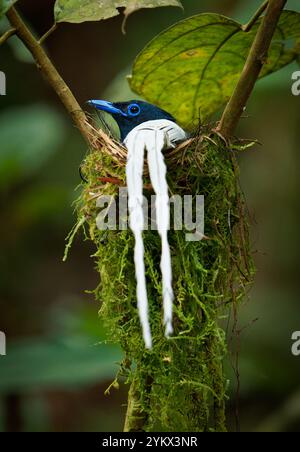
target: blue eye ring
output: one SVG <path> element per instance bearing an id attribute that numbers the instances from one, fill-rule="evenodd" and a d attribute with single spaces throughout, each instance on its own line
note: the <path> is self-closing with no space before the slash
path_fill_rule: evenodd
<path id="1" fill-rule="evenodd" d="M 140 114 L 141 110 L 140 106 L 138 104 L 134 103 L 135 104 L 130 104 L 128 107 L 127 112 L 129 116 L 134 117 L 138 116 Z"/>

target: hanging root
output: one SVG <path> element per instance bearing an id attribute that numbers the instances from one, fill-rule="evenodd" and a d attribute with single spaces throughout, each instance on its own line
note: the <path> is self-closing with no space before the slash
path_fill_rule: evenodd
<path id="1" fill-rule="evenodd" d="M 95 295 L 100 304 L 100 318 L 107 326 L 108 334 L 111 340 L 121 345 L 128 365 L 122 367 L 122 374 L 131 386 L 126 421 L 126 431 L 142 430 L 149 431 L 224 431 L 227 380 L 223 370 L 223 362 L 227 352 L 227 339 L 221 324 L 243 299 L 252 281 L 254 272 L 249 243 L 248 221 L 243 196 L 239 187 L 236 159 L 237 150 L 229 150 L 218 136 L 212 134 L 195 138 L 166 155 L 169 188 L 173 195 L 205 195 L 205 237 L 202 241 L 186 242 L 186 231 L 171 230 L 168 235 L 171 252 L 173 276 L 173 288 L 162 287 L 160 265 L 162 240 L 157 231 L 144 231 L 145 258 L 149 311 L 153 341 L 153 350 L 145 350 L 136 302 L 136 284 L 134 262 L 134 236 L 130 230 L 100 232 L 96 227 L 96 217 L 99 212 L 96 206 L 96 197 L 105 194 L 118 195 L 118 186 L 112 183 L 102 183 L 101 180 L 119 180 L 125 185 L 125 163 L 117 163 L 118 150 L 108 151 L 104 147 L 89 154 L 83 166 L 84 175 L 88 182 L 84 187 L 78 206 L 79 218 L 84 217 L 89 225 L 89 235 L 96 245 L 95 259 L 100 282 Z M 167 341 L 164 334 L 172 335 L 170 307 L 173 290 L 174 294 L 173 334 Z M 146 171 L 144 184 L 149 188 L 143 192 L 149 197 L 153 194 Z M 165 315 L 162 315 L 162 302 L 165 298 Z M 144 322 L 144 337 L 148 330 Z"/>

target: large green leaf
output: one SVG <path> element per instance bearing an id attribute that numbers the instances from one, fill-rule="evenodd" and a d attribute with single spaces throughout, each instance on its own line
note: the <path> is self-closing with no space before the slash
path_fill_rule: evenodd
<path id="1" fill-rule="evenodd" d="M 242 30 L 241 24 L 221 15 L 213 14 L 201 14 L 180 22 L 163 32 L 150 42 L 137 58 L 134 65 L 132 75 L 129 79 L 132 89 L 147 100 L 156 104 L 170 112 L 185 126 L 191 126 L 197 119 L 206 120 L 216 113 L 229 99 L 239 78 L 252 43 L 257 32 L 260 21 L 247 33 Z M 262 72 L 262 77 L 278 70 L 293 61 L 300 53 L 300 13 L 285 10 L 282 15 L 275 34 L 267 63 Z"/>
<path id="2" fill-rule="evenodd" d="M 7 356 L 0 356 L 0 393 L 23 393 L 28 391 L 52 388 L 66 388 L 97 383 L 112 379 L 118 369 L 116 362 L 123 358 L 119 349 L 111 345 L 96 345 L 84 336 L 72 336 L 58 338 L 29 340 L 14 344 L 7 343 Z"/>
<path id="3" fill-rule="evenodd" d="M 13 4 L 17 2 L 17 0 L 0 0 L 0 19 L 13 5 Z"/>
<path id="4" fill-rule="evenodd" d="M 182 6 L 180 0 L 100 0 L 56 0 L 55 7 L 55 18 L 57 22 L 64 22 L 79 23 L 87 21 L 96 21 L 113 17 L 119 14 L 118 8 L 124 7 L 125 9 L 124 13 L 126 17 L 135 11 L 144 8 L 152 8 L 166 6 L 175 6 L 180 7 Z"/>

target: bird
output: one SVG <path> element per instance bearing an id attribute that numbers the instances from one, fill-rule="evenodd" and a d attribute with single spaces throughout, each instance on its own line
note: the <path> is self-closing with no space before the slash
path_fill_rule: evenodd
<path id="1" fill-rule="evenodd" d="M 147 154 L 150 180 L 156 196 L 155 202 L 157 229 L 161 239 L 161 259 L 160 266 L 162 277 L 162 284 L 164 315 L 165 336 L 169 338 L 173 332 L 172 319 L 174 295 L 172 285 L 172 275 L 171 254 L 168 239 L 168 232 L 170 228 L 170 211 L 169 190 L 166 177 L 167 171 L 163 150 L 174 148 L 188 138 L 188 134 L 177 124 L 176 120 L 171 114 L 155 105 L 141 100 L 133 100 L 125 102 L 110 102 L 103 100 L 89 100 L 88 104 L 100 111 L 108 112 L 115 120 L 119 128 L 121 141 L 127 149 L 126 179 L 128 192 L 129 224 L 135 238 L 134 260 L 137 285 L 136 289 L 138 310 L 142 329 L 144 342 L 147 349 L 152 349 L 152 339 L 149 318 L 149 311 L 147 294 L 143 236 L 144 224 L 143 197 L 143 175 L 145 150 Z"/>
<path id="2" fill-rule="evenodd" d="M 98 110 L 106 112 L 110 114 L 116 122 L 120 131 L 121 142 L 124 142 L 128 134 L 136 127 L 150 120 L 167 120 L 176 124 L 175 118 L 169 113 L 153 104 L 139 100 L 135 100 L 124 102 L 115 102 L 115 103 L 102 100 L 91 100 L 87 103 Z"/>

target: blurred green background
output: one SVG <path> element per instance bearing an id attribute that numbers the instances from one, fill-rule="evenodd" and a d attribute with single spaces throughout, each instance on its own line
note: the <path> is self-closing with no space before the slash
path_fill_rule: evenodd
<path id="1" fill-rule="evenodd" d="M 78 168 L 86 153 L 86 146 L 52 91 L 44 82 L 23 46 L 14 38 L 0 49 L 0 70 L 7 74 L 7 96 L 0 96 L 0 183 L 1 199 L 0 248 L 0 330 L 7 334 L 7 357 L 0 356 L 0 431 L 121 431 L 126 405 L 126 387 L 111 390 L 110 396 L 103 394 L 113 379 L 122 355 L 117 346 L 105 344 L 105 333 L 97 317 L 98 307 L 91 294 L 84 292 L 94 289 L 98 282 L 92 259 L 93 247 L 81 237 L 76 239 L 68 263 L 62 263 L 65 238 L 75 221 L 72 204 L 78 195 L 79 176 Z M 242 137 L 256 138 L 263 144 L 241 156 L 242 183 L 253 220 L 253 242 L 258 270 L 255 286 L 240 315 L 240 371 L 241 377 L 240 400 L 240 421 L 242 431 L 300 431 L 300 359 L 291 354 L 291 334 L 300 329 L 299 284 L 300 214 L 299 142 L 300 98 L 291 94 L 291 77 L 296 66 L 291 66 L 259 83 L 238 131 Z M 90 98 L 126 99 L 130 96 L 125 78 L 136 55 L 151 38 L 166 27 L 183 18 L 199 12 L 218 12 L 246 22 L 261 2 L 254 0 L 183 0 L 185 12 L 172 8 L 140 11 L 129 18 L 126 37 L 121 34 L 122 17 L 118 17 L 104 22 L 75 25 L 62 24 L 46 43 L 49 54 L 82 105 Z M 20 0 L 19 7 L 38 34 L 43 34 L 52 24 L 53 0 Z M 235 429 L 235 381 L 232 377 L 231 400 L 228 406 L 231 429 Z M 288 0 L 288 8 L 299 11 L 299 0 Z M 7 28 L 2 20 L 0 31 Z"/>

